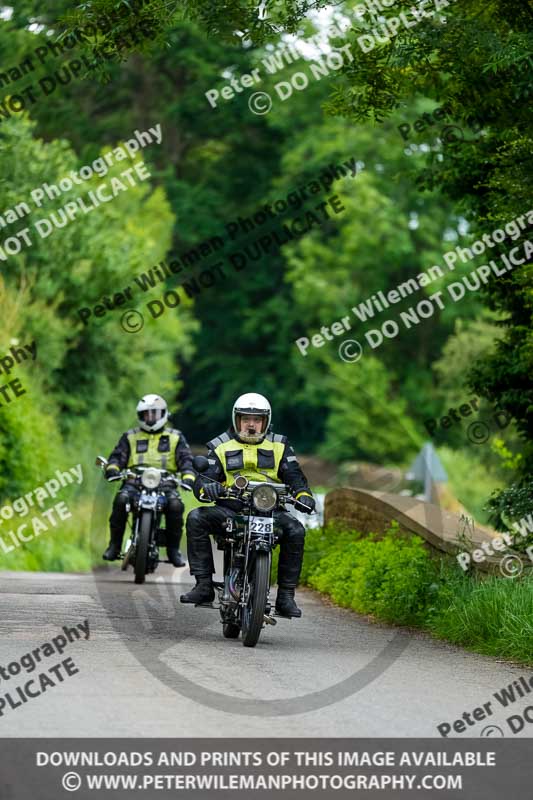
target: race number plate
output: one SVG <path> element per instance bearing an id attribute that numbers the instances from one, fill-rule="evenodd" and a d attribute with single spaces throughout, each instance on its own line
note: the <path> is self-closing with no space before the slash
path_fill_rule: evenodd
<path id="1" fill-rule="evenodd" d="M 252 533 L 269 534 L 273 534 L 273 519 L 268 517 L 250 516 L 250 530 Z"/>

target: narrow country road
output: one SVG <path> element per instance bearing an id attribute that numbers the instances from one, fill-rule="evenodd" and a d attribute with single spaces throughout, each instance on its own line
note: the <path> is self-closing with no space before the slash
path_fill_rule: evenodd
<path id="1" fill-rule="evenodd" d="M 527 705 L 527 696 L 505 710 L 492 695 L 530 671 L 466 652 L 420 634 L 368 623 L 349 611 L 329 606 L 315 593 L 301 589 L 298 597 L 304 613 L 302 620 L 279 620 L 275 627 L 268 626 L 255 649 L 244 648 L 239 640 L 223 639 L 217 611 L 180 605 L 177 597 L 191 581 L 187 568 L 176 570 L 165 564 L 141 588 L 134 585 L 131 574 L 116 569 L 88 575 L 3 572 L 1 576 L 2 629 L 0 665 L 6 665 L 62 633 L 61 628 L 89 620 L 90 637 L 68 643 L 61 658 L 71 657 L 80 671 L 17 708 L 4 707 L 0 722 L 0 736 L 161 736 L 264 736 L 266 718 L 270 736 L 422 737 L 439 735 L 436 727 L 492 700 L 493 715 L 468 727 L 461 737 L 477 736 L 491 723 L 511 734 L 504 719 Z M 61 660 L 56 654 L 43 660 L 35 672 L 0 681 L 1 696 Z"/>

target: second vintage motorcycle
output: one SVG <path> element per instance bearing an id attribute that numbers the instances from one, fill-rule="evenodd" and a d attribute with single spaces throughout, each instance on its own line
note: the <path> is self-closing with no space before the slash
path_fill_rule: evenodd
<path id="1" fill-rule="evenodd" d="M 131 469 L 126 469 L 117 474 L 112 480 L 127 480 L 133 483 L 139 492 L 128 509 L 128 520 L 131 527 L 131 533 L 121 556 L 123 572 L 131 565 L 134 567 L 135 583 L 140 584 L 144 583 L 146 574 L 155 572 L 159 562 L 159 547 L 166 546 L 165 530 L 159 526 L 167 501 L 164 491 L 171 485 L 190 491 L 190 487 L 168 471 L 152 467 L 135 466 Z M 108 463 L 104 457 L 98 456 L 95 464 L 104 470 Z"/>

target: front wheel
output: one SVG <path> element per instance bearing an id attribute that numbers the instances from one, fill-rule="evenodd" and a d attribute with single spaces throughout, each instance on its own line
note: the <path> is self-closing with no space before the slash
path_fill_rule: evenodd
<path id="1" fill-rule="evenodd" d="M 139 522 L 139 526 L 137 538 L 135 557 L 135 583 L 140 584 L 144 583 L 147 569 L 148 551 L 153 517 L 151 511 L 144 511 Z"/>
<path id="2" fill-rule="evenodd" d="M 243 625 L 242 630 L 243 646 L 253 647 L 257 644 L 264 621 L 265 610 L 269 587 L 271 564 L 271 552 L 257 551 L 254 566 L 249 578 L 250 586 L 248 602 L 243 612 Z"/>

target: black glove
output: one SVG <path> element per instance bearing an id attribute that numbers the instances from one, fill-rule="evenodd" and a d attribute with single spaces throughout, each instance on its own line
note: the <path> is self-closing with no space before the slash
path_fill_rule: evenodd
<path id="1" fill-rule="evenodd" d="M 119 477 L 120 469 L 118 466 L 119 465 L 111 464 L 106 467 L 105 472 L 105 476 L 106 480 L 115 480 Z"/>
<path id="2" fill-rule="evenodd" d="M 208 499 L 214 502 L 218 498 L 225 493 L 224 487 L 217 483 L 213 482 L 203 484 L 203 498 Z"/>
<path id="3" fill-rule="evenodd" d="M 311 513 L 315 510 L 316 504 L 315 500 L 312 496 L 308 495 L 301 495 L 297 500 L 298 504 L 305 507 L 305 513 Z"/>

